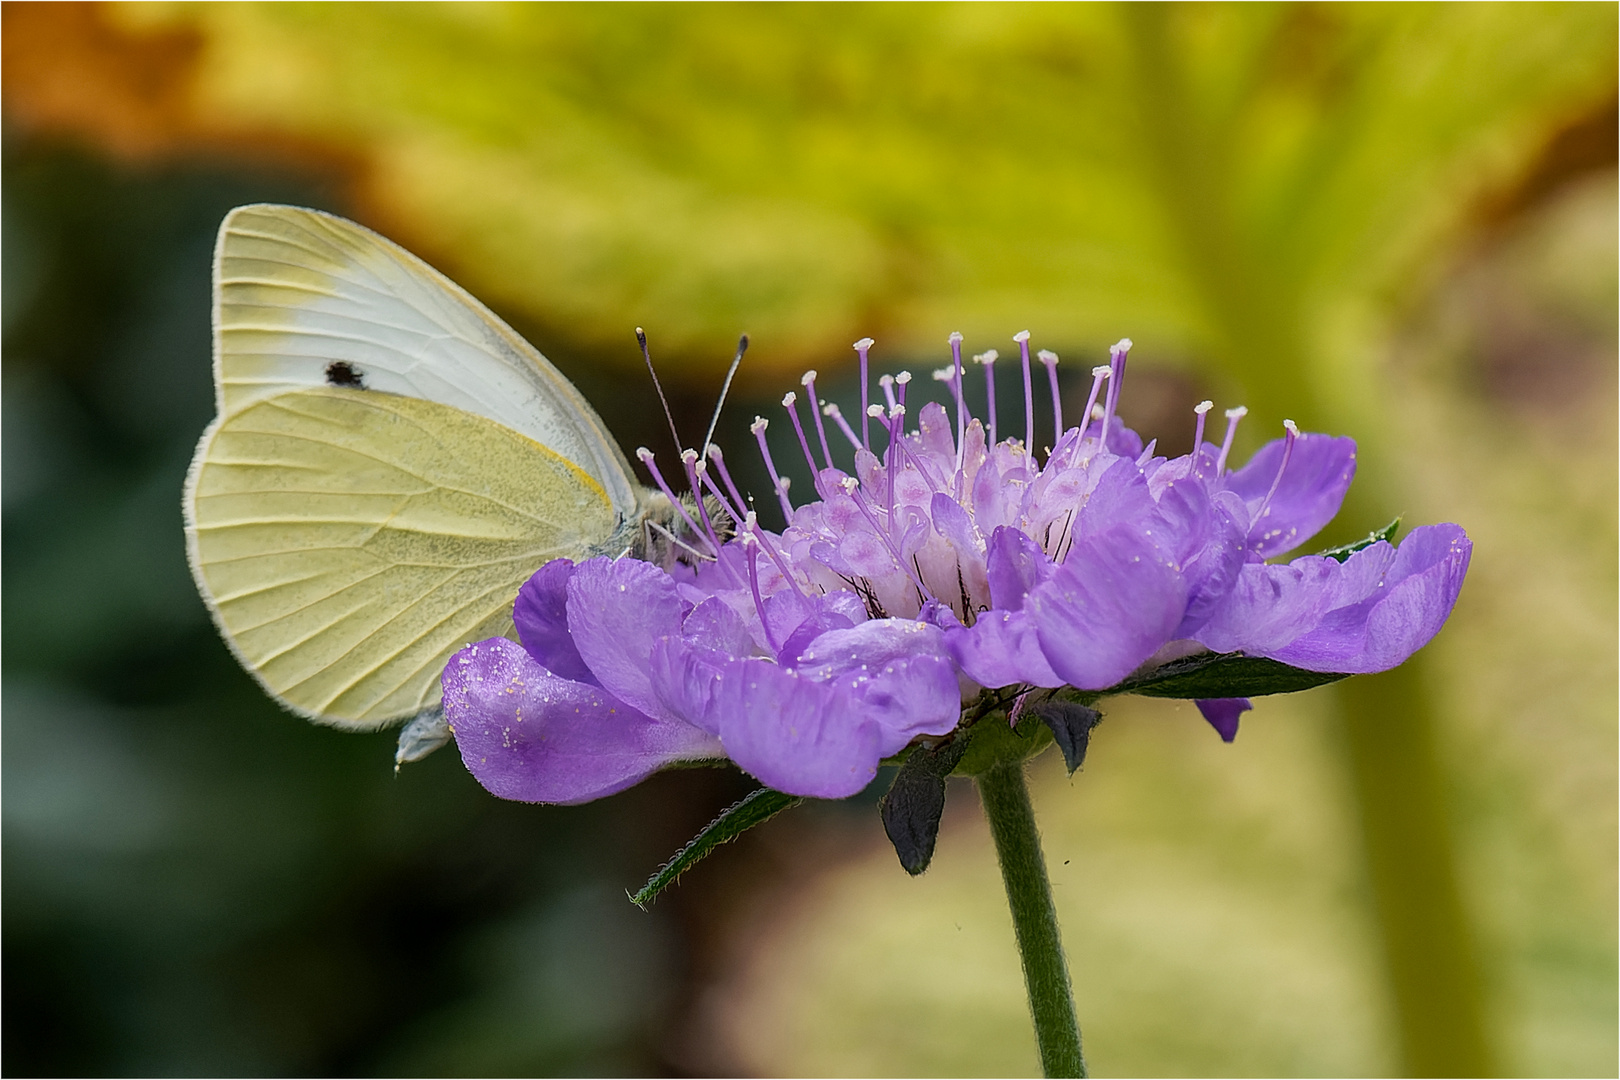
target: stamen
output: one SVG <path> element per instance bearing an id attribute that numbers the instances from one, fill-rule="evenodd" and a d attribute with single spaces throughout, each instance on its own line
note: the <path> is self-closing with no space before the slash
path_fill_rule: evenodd
<path id="1" fill-rule="evenodd" d="M 819 494 L 826 495 L 822 491 L 819 479 L 820 470 L 814 460 L 799 416 L 796 409 L 796 394 L 790 391 L 782 398 L 782 404 L 788 411 L 813 481 L 813 485 Z"/>
<path id="2" fill-rule="evenodd" d="M 1029 346 L 1030 331 L 1024 330 L 1014 335 L 1014 339 L 1020 346 L 1025 401 L 1026 424 L 1024 444 L 1027 452 L 1033 454 L 1034 428 L 1033 394 Z"/>
<path id="3" fill-rule="evenodd" d="M 1107 365 L 1099 365 L 1092 368 L 1093 384 L 1082 417 L 1081 424 L 1079 430 L 1082 441 L 1089 429 L 1091 420 L 1095 418 L 1095 410 L 1103 382 L 1111 376 L 1111 368 Z"/>
<path id="4" fill-rule="evenodd" d="M 810 409 L 818 434 L 828 469 L 834 468 L 826 435 L 819 403 L 815 390 L 816 371 L 812 369 L 806 372 L 801 378 L 801 383 L 805 388 L 809 398 Z"/>
<path id="5" fill-rule="evenodd" d="M 761 454 L 773 483 L 773 489 L 778 497 L 786 522 L 791 523 L 793 516 L 793 508 L 787 496 L 787 484 L 780 475 L 774 463 L 764 434 L 768 426 L 768 420 L 757 415 L 749 430 L 755 435 Z"/>
<path id="6" fill-rule="evenodd" d="M 1226 410 L 1224 414 L 1228 422 L 1225 437 L 1216 462 L 1216 478 L 1223 475 L 1233 443 L 1238 423 L 1248 412 L 1246 406 L 1240 406 L 1233 409 Z"/>
<path id="7" fill-rule="evenodd" d="M 764 601 L 759 588 L 756 553 L 754 549 L 760 542 L 751 534 L 744 534 L 742 539 L 746 557 L 748 575 L 751 592 L 767 643 L 773 654 L 779 654 L 779 646 L 771 630 L 764 607 Z"/>
<path id="8" fill-rule="evenodd" d="M 1255 526 L 1269 513 L 1269 505 L 1278 489 L 1284 473 L 1288 466 L 1295 443 L 1301 436 L 1296 424 L 1291 419 L 1284 419 L 1285 437 L 1281 460 L 1272 484 L 1254 519 Z"/>
<path id="9" fill-rule="evenodd" d="M 870 450 L 868 418 L 869 414 L 868 392 L 869 388 L 868 369 L 868 352 L 875 343 L 871 337 L 864 337 L 852 345 L 859 354 L 860 370 L 862 431 L 861 445 Z"/>
<path id="10" fill-rule="evenodd" d="M 952 354 L 952 384 L 957 406 L 956 445 L 956 471 L 961 471 L 964 458 L 966 415 L 965 399 L 962 392 L 963 370 L 961 359 L 961 343 L 964 336 L 959 332 L 952 332 L 948 339 Z"/>
<path id="11" fill-rule="evenodd" d="M 897 402 L 893 388 L 895 380 L 893 376 L 886 374 L 881 376 L 878 381 L 880 387 L 885 397 L 888 408 L 891 410 L 896 406 Z"/>
<path id="12" fill-rule="evenodd" d="M 883 406 L 874 403 L 867 406 L 866 414 L 868 418 L 884 421 L 884 432 L 889 435 L 889 429 L 887 424 L 884 420 L 884 411 Z M 885 460 L 887 459 L 888 449 L 886 444 L 884 455 Z M 892 444 L 892 438 L 888 441 Z"/>
<path id="13" fill-rule="evenodd" d="M 692 518 L 679 498 L 675 495 L 657 467 L 654 454 L 647 447 L 639 447 L 636 451 L 636 456 L 648 470 L 660 490 L 677 510 L 695 536 L 704 536 L 703 531 Z"/>
<path id="14" fill-rule="evenodd" d="M 716 481 L 709 471 L 707 462 L 698 462 L 695 467 L 695 472 L 698 479 L 712 494 L 720 506 L 735 523 L 740 522 L 744 516 L 739 507 L 741 503 L 734 505 L 728 496 L 721 490 Z"/>
<path id="15" fill-rule="evenodd" d="M 912 373 L 908 371 L 902 371 L 895 377 L 894 381 L 896 388 L 896 404 L 903 412 L 906 406 L 907 387 L 912 380 Z"/>
<path id="16" fill-rule="evenodd" d="M 833 420 L 851 444 L 853 449 L 860 450 L 862 445 L 849 424 L 843 417 L 837 403 L 828 402 L 822 405 L 822 413 Z"/>
<path id="17" fill-rule="evenodd" d="M 713 525 L 702 492 L 701 473 L 706 470 L 706 462 L 699 462 L 696 450 L 682 450 L 681 459 L 703 528 L 704 534 L 717 553 L 721 549 L 717 531 Z"/>
<path id="18" fill-rule="evenodd" d="M 1062 408 L 1057 369 L 1059 358 L 1055 352 L 1042 349 L 1037 354 L 1037 358 L 1047 367 L 1054 420 L 1054 448 L 1062 437 L 1064 430 L 1062 419 Z"/>
<path id="19" fill-rule="evenodd" d="M 1129 338 L 1123 338 L 1110 349 L 1110 366 L 1111 374 L 1099 441 L 1101 449 L 1106 450 L 1109 428 L 1115 414 L 1123 379 L 1123 375 L 1129 351 L 1133 344 Z"/>
<path id="20" fill-rule="evenodd" d="M 1195 435 L 1193 442 L 1192 459 L 1192 471 L 1194 476 L 1199 475 L 1199 466 L 1207 413 L 1213 409 L 1213 401 L 1205 400 L 1196 405 L 1194 411 L 1196 416 Z"/>
<path id="21" fill-rule="evenodd" d="M 713 462 L 735 505 L 740 508 L 748 505 L 747 500 L 743 498 L 733 480 L 725 463 L 723 454 L 718 446 L 711 444 L 709 448 L 709 457 Z"/>
<path id="22" fill-rule="evenodd" d="M 974 357 L 975 361 L 984 366 L 986 386 L 988 422 L 988 442 L 993 447 L 997 441 L 997 413 L 993 364 L 1000 356 L 994 348 Z"/>

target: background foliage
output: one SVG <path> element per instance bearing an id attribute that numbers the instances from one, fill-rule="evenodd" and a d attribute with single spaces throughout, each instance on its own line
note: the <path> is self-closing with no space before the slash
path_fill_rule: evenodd
<path id="1" fill-rule="evenodd" d="M 807 365 L 847 372 L 848 342 L 870 333 L 888 362 L 934 366 L 953 328 L 980 350 L 1027 326 L 1078 374 L 1122 334 L 1139 342 L 1125 416 L 1173 445 L 1199 396 L 1254 406 L 1253 443 L 1286 416 L 1359 437 L 1363 470 L 1344 536 L 1388 520 L 1464 522 L 1479 547 L 1458 615 L 1418 672 L 1428 805 L 1456 901 L 1401 922 L 1400 851 L 1379 843 L 1357 713 L 1325 691 L 1262 705 L 1231 748 L 1167 702 L 1117 708 L 1073 785 L 1052 770 L 1038 788 L 1092 1055 L 1100 1073 L 1418 1072 L 1446 1061 L 1535 1075 L 1611 1071 L 1615 1057 L 1615 5 L 954 6 L 10 5 L 4 9 L 5 1071 L 11 1072 L 1024 1072 L 1032 1065 L 1009 936 L 971 800 L 958 796 L 935 870 L 911 882 L 892 863 L 868 803 L 803 808 L 707 864 L 645 917 L 618 897 L 747 783 L 733 773 L 678 773 L 583 809 L 506 806 L 484 796 L 448 754 L 391 778 L 387 742 L 309 728 L 265 702 L 216 641 L 185 572 L 175 500 L 192 443 L 208 416 L 207 260 L 218 217 L 237 202 L 283 199 L 352 215 L 415 249 L 492 303 L 576 379 L 628 445 L 660 443 L 627 329 L 647 326 L 687 431 L 701 424 L 738 330 L 754 335 L 733 435 Z M 1397 927 L 1437 917 L 1473 1014 L 1445 1021 L 1456 1039 L 1420 1045 Z"/>

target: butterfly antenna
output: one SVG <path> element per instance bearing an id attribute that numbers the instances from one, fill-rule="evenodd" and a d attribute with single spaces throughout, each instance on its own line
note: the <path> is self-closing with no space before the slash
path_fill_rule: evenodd
<path id="1" fill-rule="evenodd" d="M 749 344 L 748 334 L 742 334 L 740 338 L 734 358 L 727 373 L 704 439 L 699 460 L 705 460 L 725 401 L 734 378 Z"/>
<path id="2" fill-rule="evenodd" d="M 634 331 L 649 373 L 658 395 L 678 454 L 682 452 L 684 448 L 681 443 L 671 411 L 650 357 L 646 334 L 643 328 L 637 327 Z"/>

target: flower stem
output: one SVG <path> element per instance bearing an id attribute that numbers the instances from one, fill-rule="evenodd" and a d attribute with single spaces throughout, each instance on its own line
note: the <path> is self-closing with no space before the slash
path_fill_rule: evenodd
<path id="1" fill-rule="evenodd" d="M 1004 761 L 976 776 L 982 803 L 993 835 L 1015 929 L 1043 1071 L 1047 1077 L 1086 1077 L 1080 1035 L 1055 907 L 1021 761 Z"/>

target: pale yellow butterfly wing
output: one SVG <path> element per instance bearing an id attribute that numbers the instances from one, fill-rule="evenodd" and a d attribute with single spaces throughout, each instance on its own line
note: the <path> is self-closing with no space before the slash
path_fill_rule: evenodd
<path id="1" fill-rule="evenodd" d="M 524 435 L 480 415 L 441 403 L 369 390 L 317 386 L 253 400 L 224 415 L 205 433 L 188 479 L 185 500 L 189 554 L 199 586 L 231 648 L 271 694 L 304 716 L 345 727 L 372 728 L 415 714 L 438 703 L 440 673 L 447 657 L 466 642 L 512 633 L 511 605 L 519 587 L 541 564 L 557 556 L 579 557 L 615 546 L 622 520 L 602 486 L 582 469 Z"/>
<path id="2" fill-rule="evenodd" d="M 627 518 L 639 513 L 643 494 L 614 440 L 584 397 L 536 350 L 474 298 L 416 256 L 364 227 L 326 213 L 288 206 L 261 203 L 231 210 L 220 228 L 215 257 L 215 372 L 218 415 L 223 418 L 287 391 L 330 384 L 335 363 L 369 389 L 438 402 L 480 415 L 522 434 L 579 466 L 604 489 L 612 506 Z"/>

